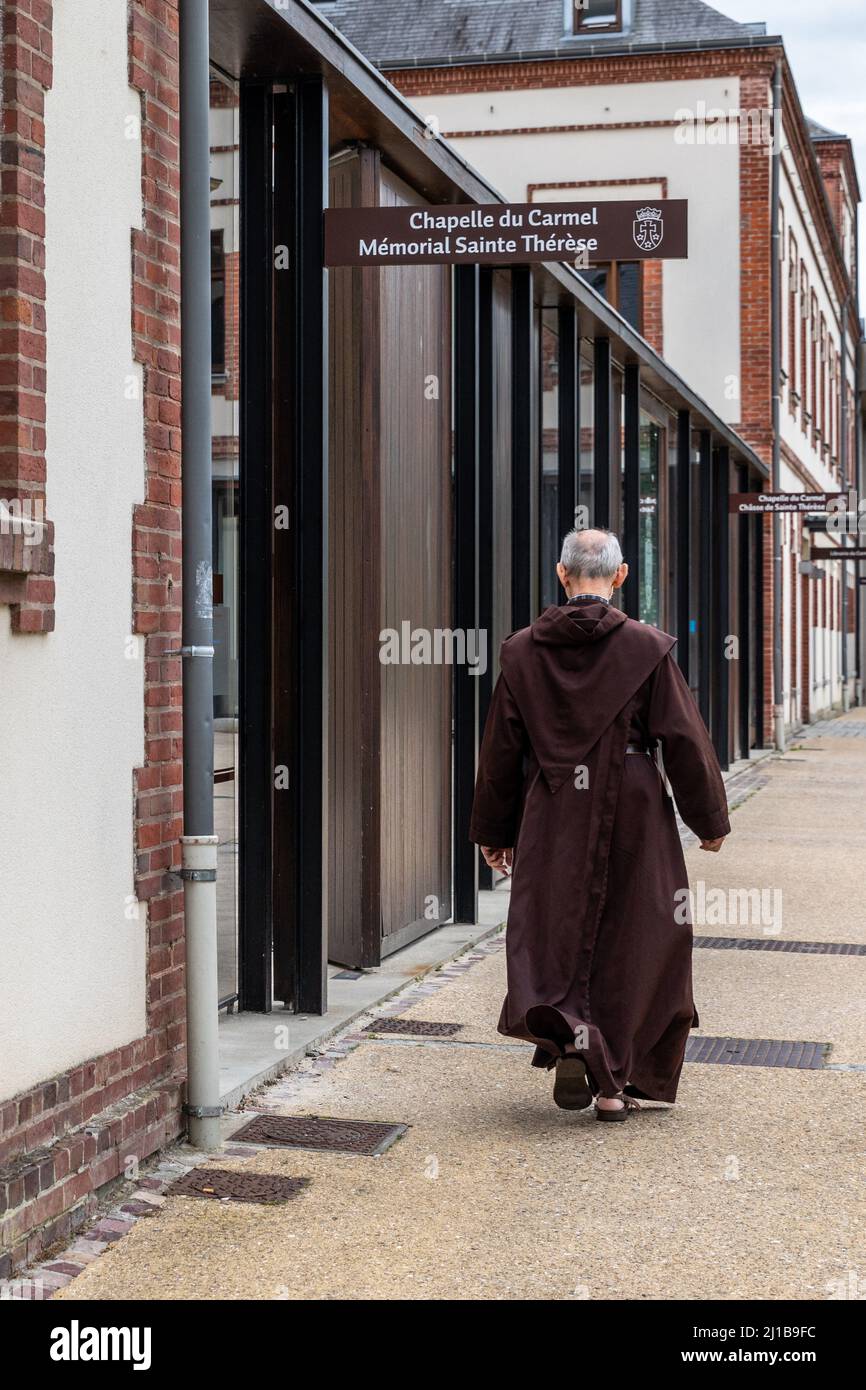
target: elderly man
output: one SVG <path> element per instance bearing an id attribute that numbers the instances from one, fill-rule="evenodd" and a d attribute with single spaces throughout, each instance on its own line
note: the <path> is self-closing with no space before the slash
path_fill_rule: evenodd
<path id="1" fill-rule="evenodd" d="M 606 530 L 583 530 L 566 536 L 557 572 L 568 599 L 562 607 L 548 607 L 531 626 L 506 638 L 481 748 L 470 832 L 491 868 L 513 873 L 506 942 L 508 991 L 497 1027 L 502 1034 L 534 1042 L 533 1066 L 555 1068 L 554 1101 L 564 1109 L 582 1109 L 595 1100 L 598 1120 L 624 1120 L 637 1105 L 634 1097 L 674 1103 L 689 1030 L 699 1022 L 692 995 L 692 926 L 676 909 L 689 886 L 672 802 L 654 755 L 658 747 L 682 817 L 708 851 L 717 851 L 730 829 L 725 792 L 714 749 L 672 652 L 675 638 L 628 618 L 610 602 L 629 574 L 616 537 Z"/>

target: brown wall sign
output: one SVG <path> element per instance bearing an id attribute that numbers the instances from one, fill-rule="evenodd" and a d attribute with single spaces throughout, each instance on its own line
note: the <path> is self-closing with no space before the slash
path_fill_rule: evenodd
<path id="1" fill-rule="evenodd" d="M 784 492 L 782 493 L 737 493 L 729 495 L 729 512 L 734 513 L 780 513 L 784 512 L 805 513 L 826 511 L 830 503 L 847 496 L 845 492 L 822 493 L 812 492 L 806 493 Z"/>
<path id="2" fill-rule="evenodd" d="M 810 550 L 811 560 L 823 562 L 832 560 L 845 561 L 861 561 L 866 558 L 866 547 L 860 546 L 848 548 L 821 548 L 813 545 Z"/>
<path id="3" fill-rule="evenodd" d="M 582 259 L 585 264 L 629 259 L 687 258 L 687 199 L 667 199 L 654 202 L 624 200 L 576 203 L 434 205 L 421 207 L 326 209 L 325 214 L 325 265 L 330 266 L 473 263 L 505 264 Z"/>

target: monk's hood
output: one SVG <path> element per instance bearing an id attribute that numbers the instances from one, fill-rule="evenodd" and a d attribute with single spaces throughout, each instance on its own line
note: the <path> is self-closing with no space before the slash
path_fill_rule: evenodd
<path id="1" fill-rule="evenodd" d="M 519 708 L 534 751 L 551 790 L 555 792 L 580 764 L 674 645 L 675 639 L 655 628 L 630 620 L 618 609 L 599 603 L 547 608 L 531 626 L 510 636 L 502 645 L 500 659 L 502 673 Z"/>

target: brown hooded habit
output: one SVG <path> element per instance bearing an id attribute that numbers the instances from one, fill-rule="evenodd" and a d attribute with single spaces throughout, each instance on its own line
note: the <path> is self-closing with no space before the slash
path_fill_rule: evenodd
<path id="1" fill-rule="evenodd" d="M 656 761 L 645 753 L 626 754 L 627 744 L 660 749 L 682 819 L 701 840 L 729 833 L 725 791 L 712 743 L 672 654 L 673 638 L 600 602 L 547 608 L 532 626 L 506 638 L 481 746 L 470 834 L 476 845 L 515 849 L 506 942 L 508 990 L 497 1028 L 503 1034 L 536 1043 L 533 1066 L 551 1067 L 581 1028 L 579 1043 L 593 1089 L 608 1097 L 618 1092 L 665 1102 L 674 1102 L 689 1030 L 699 1022 L 692 995 L 692 927 L 677 910 L 688 882 L 673 806 Z"/>

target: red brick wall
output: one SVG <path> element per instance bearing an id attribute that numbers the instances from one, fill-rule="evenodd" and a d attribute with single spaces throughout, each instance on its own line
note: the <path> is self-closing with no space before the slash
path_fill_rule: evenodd
<path id="1" fill-rule="evenodd" d="M 52 82 L 52 8 L 50 0 L 6 0 L 3 9 L 3 105 L 2 172 L 0 176 L 0 500 L 22 504 L 24 517 L 46 522 L 40 531 L 28 535 L 13 525 L 0 525 L 0 602 L 11 605 L 12 631 L 24 633 L 47 633 L 55 628 L 53 526 L 46 518 L 45 407 L 46 378 L 44 124 L 44 97 Z"/>
<path id="2" fill-rule="evenodd" d="M 183 896 L 177 877 L 182 820 L 181 658 L 164 655 L 181 641 L 180 324 L 178 62 L 178 0 L 132 0 L 129 9 L 129 81 L 141 94 L 143 227 L 132 231 L 132 327 L 135 358 L 143 367 L 146 482 L 146 500 L 135 509 L 132 538 L 134 631 L 145 639 L 145 764 L 135 772 L 135 861 L 137 898 L 148 905 L 146 1036 L 82 1064 L 0 1104 L 0 1277 L 83 1223 L 92 1209 L 97 1188 L 123 1173 L 129 1158 L 144 1158 L 180 1132 L 185 1030 Z M 12 9 L 30 8 L 51 11 L 41 0 L 23 0 Z M 93 1007 L 98 1007 L 99 981 L 93 980 Z"/>
<path id="3" fill-rule="evenodd" d="M 740 369 L 741 418 L 735 428 L 769 466 L 772 458 L 771 399 L 771 253 L 770 188 L 771 163 L 766 146 L 747 143 L 740 146 L 740 221 L 741 233 L 740 309 L 741 358 Z M 745 110 L 766 109 L 771 103 L 771 60 L 740 77 L 740 107 Z"/>
<path id="4" fill-rule="evenodd" d="M 141 93 L 143 227 L 132 231 L 133 346 L 135 359 L 143 365 L 144 392 L 146 492 L 144 504 L 136 508 L 133 527 L 134 629 L 145 642 L 145 764 L 136 775 L 136 891 L 148 907 L 148 1027 L 167 1072 L 182 1061 L 185 1009 L 184 983 L 183 894 L 174 875 L 179 868 L 182 825 L 182 761 L 181 658 L 164 654 L 179 649 L 181 637 L 181 470 L 178 0 L 134 0 L 130 8 L 130 84 Z"/>
<path id="5" fill-rule="evenodd" d="M 611 84 L 676 80 L 747 73 L 751 69 L 762 69 L 772 60 L 778 50 L 769 50 L 772 56 L 768 59 L 766 50 L 731 49 L 689 53 L 623 54 L 608 57 L 471 64 L 446 68 L 416 68 L 388 70 L 387 79 L 410 97 L 448 93 L 519 90 L 600 84 Z"/>
<path id="6" fill-rule="evenodd" d="M 762 518 L 763 528 L 763 573 L 762 577 L 763 599 L 763 635 L 762 648 L 764 705 L 763 716 L 763 735 L 765 745 L 771 745 L 774 739 L 773 696 L 773 620 L 774 610 L 773 579 L 773 517 L 766 513 Z"/>

